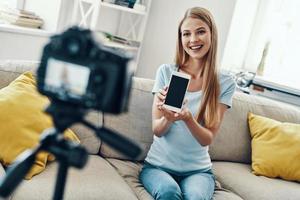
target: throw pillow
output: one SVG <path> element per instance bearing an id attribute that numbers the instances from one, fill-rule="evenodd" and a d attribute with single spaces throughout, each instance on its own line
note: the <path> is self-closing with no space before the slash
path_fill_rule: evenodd
<path id="1" fill-rule="evenodd" d="M 251 135 L 252 139 L 252 167 L 254 175 L 261 175 L 273 178 L 278 177 L 286 180 L 295 181 L 300 181 L 300 124 L 296 124 L 284 122 L 284 123 L 271 119 L 250 113 L 248 115 L 248 121 Z"/>
<path id="2" fill-rule="evenodd" d="M 17 156 L 25 150 L 35 147 L 39 144 L 40 136 L 44 130 L 53 126 L 51 117 L 44 113 L 44 109 L 49 103 L 49 99 L 39 94 L 36 88 L 36 82 L 31 72 L 26 72 L 20 76 L 6 87 L 0 90 L 0 161 L 4 166 L 8 166 L 13 163 Z M 35 163 L 24 179 L 30 179 L 35 175 L 43 171 L 45 168 L 47 161 L 53 160 L 53 156 L 46 152 L 38 153 Z M 78 137 L 69 129 L 64 132 L 66 138 L 79 142 Z"/>

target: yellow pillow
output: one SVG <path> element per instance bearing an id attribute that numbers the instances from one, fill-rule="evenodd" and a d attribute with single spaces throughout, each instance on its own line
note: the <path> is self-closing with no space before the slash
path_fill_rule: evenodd
<path id="1" fill-rule="evenodd" d="M 44 130 L 53 126 L 51 117 L 45 114 L 43 110 L 49 104 L 49 100 L 45 97 L 40 95 L 37 90 L 35 80 L 31 72 L 26 72 L 20 76 L 6 87 L 0 90 L 0 162 L 5 166 L 10 165 L 20 153 L 39 144 L 40 136 Z M 48 160 L 53 160 L 53 156 L 50 156 L 46 151 L 39 154 L 33 166 L 24 179 L 30 179 L 35 175 L 43 171 Z M 66 138 L 79 142 L 78 138 L 70 129 L 64 132 Z"/>
<path id="2" fill-rule="evenodd" d="M 300 181 L 300 124 L 287 123 L 283 123 L 275 120 L 260 116 L 249 113 L 248 116 L 248 121 L 251 135 L 252 139 L 252 167 L 254 175 L 262 175 L 273 178 L 278 177 L 286 180 L 295 181 Z"/>

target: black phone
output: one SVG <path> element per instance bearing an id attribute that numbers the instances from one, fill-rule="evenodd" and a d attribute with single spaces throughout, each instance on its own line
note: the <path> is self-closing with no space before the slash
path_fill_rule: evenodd
<path id="1" fill-rule="evenodd" d="M 164 107 L 175 112 L 180 112 L 183 104 L 184 99 L 189 83 L 190 79 L 191 79 L 190 75 L 174 71 L 172 74 L 169 85 L 168 90 L 164 104 Z"/>

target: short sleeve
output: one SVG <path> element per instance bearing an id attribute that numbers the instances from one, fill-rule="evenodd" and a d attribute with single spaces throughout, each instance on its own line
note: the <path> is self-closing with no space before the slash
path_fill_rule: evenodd
<path id="1" fill-rule="evenodd" d="M 220 103 L 224 104 L 228 106 L 228 108 L 231 108 L 232 106 L 232 99 L 236 88 L 236 84 L 234 80 L 231 76 L 227 75 L 226 75 L 222 77 L 220 82 L 221 86 Z"/>
<path id="2" fill-rule="evenodd" d="M 160 90 L 158 89 L 162 89 L 166 84 L 167 86 L 166 81 L 166 77 L 165 70 L 166 66 L 165 65 L 161 65 L 158 69 L 156 73 L 155 81 L 152 91 L 153 94 L 157 93 Z"/>

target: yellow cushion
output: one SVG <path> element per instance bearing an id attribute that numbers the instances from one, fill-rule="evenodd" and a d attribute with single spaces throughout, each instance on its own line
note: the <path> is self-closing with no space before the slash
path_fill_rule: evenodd
<path id="1" fill-rule="evenodd" d="M 51 117 L 45 114 L 43 110 L 49 104 L 49 100 L 45 97 L 40 95 L 37 90 L 35 80 L 31 72 L 26 72 L 20 76 L 6 87 L 0 90 L 0 162 L 5 166 L 10 165 L 20 153 L 39 144 L 40 136 L 44 130 L 53 126 Z M 30 179 L 35 175 L 43 171 L 48 160 L 53 160 L 53 156 L 50 156 L 47 152 L 43 152 L 38 155 L 34 165 L 24 179 Z M 66 138 L 79 142 L 78 137 L 70 130 L 66 130 L 65 135 Z"/>
<path id="2" fill-rule="evenodd" d="M 295 181 L 300 181 L 300 124 L 284 123 L 271 119 L 250 113 L 248 115 L 248 121 L 250 129 L 252 140 L 252 167 L 254 175 L 262 175 L 273 178 L 278 177 L 286 180 Z"/>

